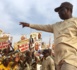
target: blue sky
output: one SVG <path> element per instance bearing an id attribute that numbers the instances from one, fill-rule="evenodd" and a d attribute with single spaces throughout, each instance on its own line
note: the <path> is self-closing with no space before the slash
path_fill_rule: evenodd
<path id="1" fill-rule="evenodd" d="M 33 23 L 38 24 L 50 24 L 54 23 L 61 20 L 59 19 L 61 18 L 59 18 L 57 13 L 55 11 L 54 13 L 54 8 L 58 7 L 58 5 L 59 7 L 61 3 L 67 1 L 73 4 L 74 6 L 73 12 L 73 16 L 75 16 L 76 18 L 77 14 L 77 0 L 0 0 L 0 30 L 1 28 L 4 32 L 9 33 L 13 36 L 13 41 L 15 42 L 19 40 L 20 39 L 19 37 L 23 34 L 24 34 L 28 37 L 30 36 L 28 35 L 32 32 L 38 32 L 38 31 L 33 29 L 27 28 L 22 28 L 19 24 L 19 22 L 24 21 L 22 22 L 27 22 L 33 24 Z M 51 33 L 43 32 L 42 33 L 42 37 L 44 42 L 48 42 L 50 37 L 52 38 L 52 42 L 53 40 L 53 35 Z"/>

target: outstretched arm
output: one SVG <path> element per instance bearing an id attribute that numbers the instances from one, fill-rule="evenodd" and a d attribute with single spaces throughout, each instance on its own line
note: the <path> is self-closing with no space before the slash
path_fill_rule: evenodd
<path id="1" fill-rule="evenodd" d="M 20 25 L 22 25 L 22 27 L 29 27 L 33 29 L 39 30 L 47 32 L 53 32 L 53 28 L 52 25 L 48 24 L 49 25 L 45 25 L 35 24 L 31 24 L 24 22 L 20 22 Z"/>
<path id="2" fill-rule="evenodd" d="M 28 23 L 24 22 L 20 22 L 20 25 L 22 25 L 22 27 L 29 27 L 31 25 Z"/>

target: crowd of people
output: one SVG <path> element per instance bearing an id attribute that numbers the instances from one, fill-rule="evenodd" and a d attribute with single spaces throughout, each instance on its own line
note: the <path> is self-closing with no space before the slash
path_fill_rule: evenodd
<path id="1" fill-rule="evenodd" d="M 74 18 L 72 15 L 73 10 L 71 9 L 73 9 L 73 5 L 71 3 L 67 2 L 63 2 L 59 7 L 55 8 L 55 13 L 56 11 L 59 15 L 59 17 L 64 21 L 57 22 L 54 24 L 42 25 L 36 24 L 32 24 L 24 22 L 20 22 L 20 25 L 22 25 L 22 27 L 28 27 L 38 30 L 40 30 L 52 33 L 54 34 L 54 44 L 53 48 L 51 45 L 52 49 L 48 48 L 50 47 L 45 48 L 45 45 L 43 45 L 44 49 L 37 49 L 37 47 L 32 47 L 34 42 L 32 38 L 32 36 L 30 36 L 29 47 L 29 49 L 22 53 L 22 52 L 19 51 L 21 50 L 14 51 L 12 47 L 12 50 L 10 51 L 8 46 L 8 48 L 1 51 L 0 52 L 1 53 L 0 66 L 3 65 L 3 69 L 1 66 L 2 69 L 0 69 L 1 70 L 5 70 L 7 69 L 5 68 L 10 68 L 6 70 L 36 70 L 37 70 L 38 64 L 40 64 L 40 68 L 38 69 L 43 70 L 77 70 L 77 46 L 76 48 L 77 44 L 77 18 Z M 40 35 L 39 33 L 39 38 L 41 38 Z M 41 45 L 42 47 L 43 42 Z"/>
<path id="2" fill-rule="evenodd" d="M 6 48 L 2 50 L 0 50 L 0 70 L 55 70 L 54 56 L 51 49 L 47 48 L 39 49 L 34 48 L 36 47 L 32 47 L 32 45 L 30 45 L 31 44 L 33 43 L 29 43 L 29 48 L 30 47 L 28 50 L 27 50 L 23 52 L 20 52 L 20 50 L 14 50 L 14 46 L 13 48 L 11 43 L 10 46 L 9 46 Z M 39 69 L 38 66 L 38 65 L 40 65 Z M 9 49 L 12 48 L 11 50 Z"/>

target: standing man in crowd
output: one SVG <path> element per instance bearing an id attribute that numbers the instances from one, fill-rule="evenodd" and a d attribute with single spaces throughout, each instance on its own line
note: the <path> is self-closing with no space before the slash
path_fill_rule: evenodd
<path id="1" fill-rule="evenodd" d="M 54 39 L 55 49 L 54 47 L 55 55 L 55 61 L 57 68 L 57 69 L 62 70 L 77 70 L 77 18 L 72 17 L 73 7 L 73 5 L 71 3 L 67 2 L 63 2 L 59 7 L 55 8 L 55 13 L 56 11 L 59 15 L 59 17 L 64 21 L 57 22 L 54 24 L 43 25 L 35 24 L 31 24 L 24 22 L 20 22 L 20 24 L 24 27 L 29 27 L 35 29 L 44 31 L 54 33 Z"/>
<path id="2" fill-rule="evenodd" d="M 42 55 L 43 53 L 43 57 L 41 70 L 55 70 L 55 66 L 54 61 L 51 56 L 50 54 L 50 50 L 48 49 L 44 49 Z"/>
<path id="3" fill-rule="evenodd" d="M 29 44 L 29 49 L 31 50 L 32 45 L 33 47 L 34 41 L 32 37 L 32 35 L 30 35 Z"/>

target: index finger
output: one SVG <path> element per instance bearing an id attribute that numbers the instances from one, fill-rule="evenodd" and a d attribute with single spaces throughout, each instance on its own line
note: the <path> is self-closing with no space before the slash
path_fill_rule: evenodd
<path id="1" fill-rule="evenodd" d="M 22 22 L 19 22 L 19 25 L 22 25 Z"/>

